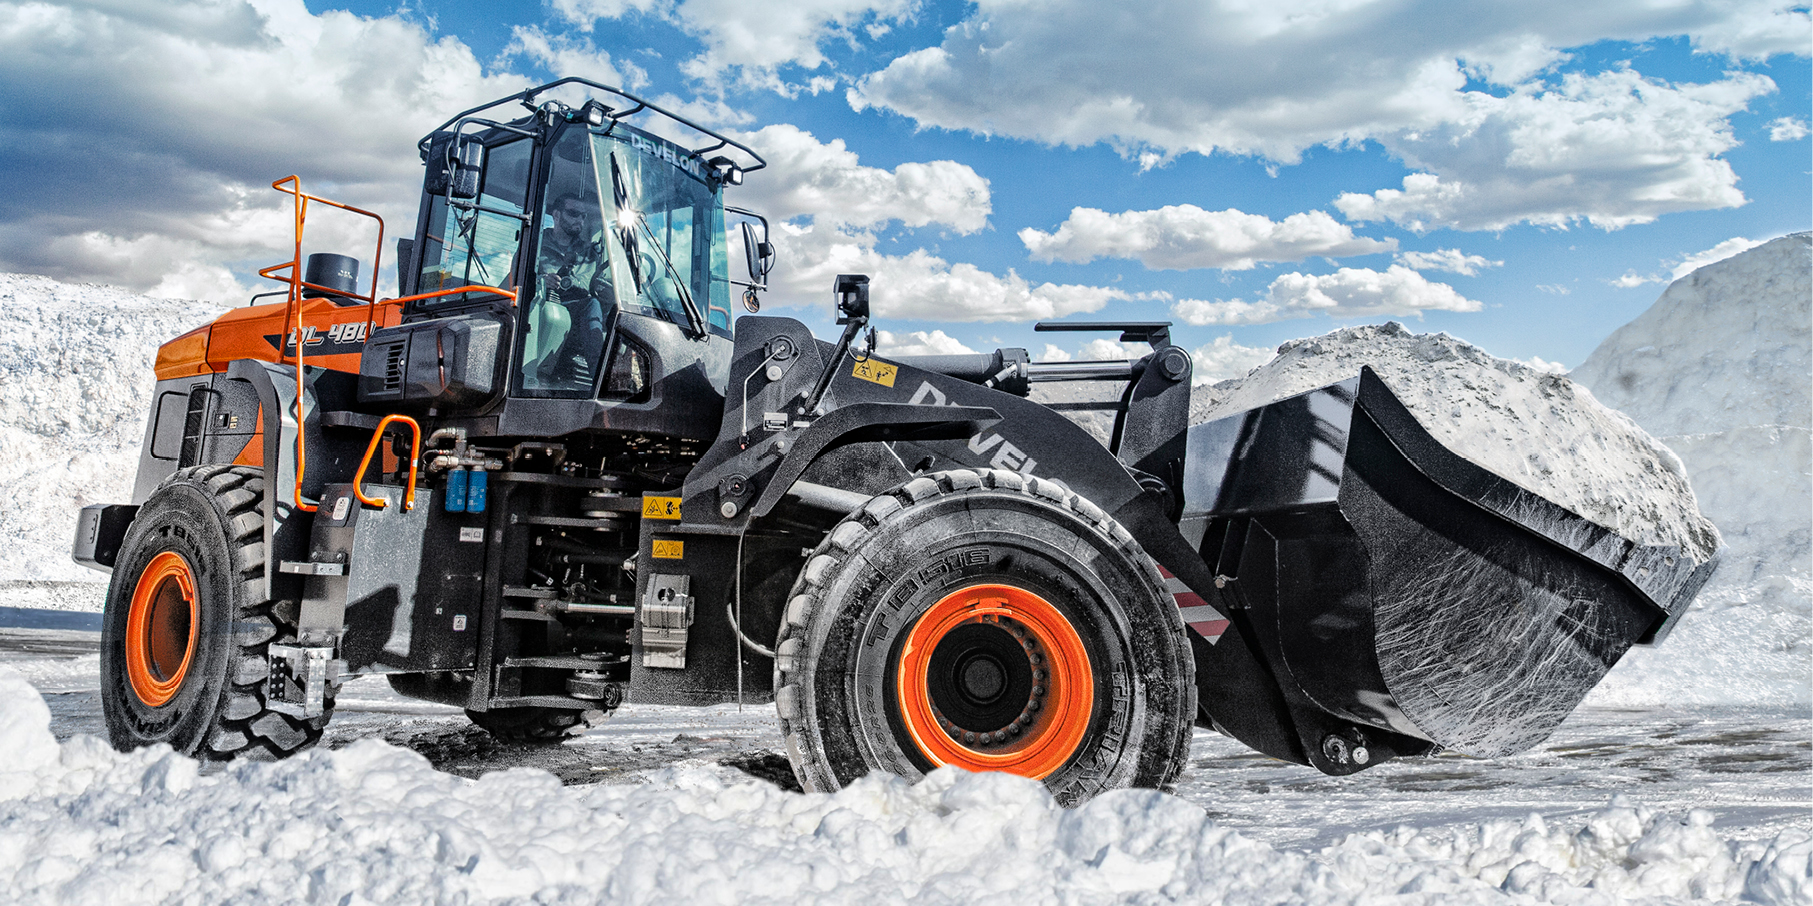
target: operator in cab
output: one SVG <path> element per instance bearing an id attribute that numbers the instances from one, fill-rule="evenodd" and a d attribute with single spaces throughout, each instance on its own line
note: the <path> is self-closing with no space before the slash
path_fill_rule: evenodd
<path id="1" fill-rule="evenodd" d="M 595 197 L 577 193 L 561 195 L 547 208 L 550 222 L 541 232 L 536 263 L 536 294 L 531 319 L 530 353 L 525 383 L 535 388 L 565 390 L 588 389 L 595 383 L 595 369 L 603 351 L 605 311 L 616 304 L 611 278 L 609 260 L 600 226 L 600 208 Z"/>

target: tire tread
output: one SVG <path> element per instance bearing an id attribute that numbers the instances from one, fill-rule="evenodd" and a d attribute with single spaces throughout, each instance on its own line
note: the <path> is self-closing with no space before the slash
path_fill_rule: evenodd
<path id="1" fill-rule="evenodd" d="M 295 626 L 280 615 L 277 603 L 266 596 L 264 576 L 265 546 L 263 537 L 265 484 L 261 469 L 227 464 L 210 464 L 178 470 L 163 481 L 154 494 L 183 485 L 206 498 L 216 511 L 225 536 L 228 564 L 238 587 L 233 590 L 234 612 L 228 615 L 232 649 L 227 653 L 224 679 L 218 701 L 200 706 L 212 709 L 192 752 L 198 759 L 216 761 L 245 757 L 276 759 L 291 755 L 316 743 L 332 714 L 332 698 L 327 699 L 327 713 L 310 721 L 293 718 L 269 708 L 265 695 L 269 645 L 279 638 L 295 638 Z"/>
<path id="2" fill-rule="evenodd" d="M 862 539 L 904 510 L 917 509 L 944 496 L 978 490 L 1023 494 L 1062 506 L 1107 539 L 1127 560 L 1146 573 L 1157 589 L 1165 588 L 1161 572 L 1127 530 L 1095 504 L 1055 482 L 1003 470 L 960 469 L 922 475 L 875 497 L 828 533 L 802 570 L 786 606 L 776 643 L 774 689 L 782 733 L 798 779 L 807 791 L 831 792 L 838 784 L 828 767 L 810 763 L 807 740 L 813 718 L 810 689 L 806 686 L 811 628 L 826 607 L 824 577 L 838 574 L 838 567 L 860 547 Z M 1145 758 L 1152 787 L 1170 790 L 1187 762 L 1193 722 L 1187 718 L 1174 725 L 1161 753 Z M 1187 702 L 1183 712 L 1193 716 L 1196 710 L 1192 660 L 1180 614 L 1173 608 L 1167 608 L 1187 676 L 1174 685 Z"/>

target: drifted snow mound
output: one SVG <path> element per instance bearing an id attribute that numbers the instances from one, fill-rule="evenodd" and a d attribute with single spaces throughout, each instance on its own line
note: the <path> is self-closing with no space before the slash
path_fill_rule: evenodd
<path id="1" fill-rule="evenodd" d="M 1192 406 L 1192 423 L 1206 422 L 1360 375 L 1361 366 L 1371 366 L 1432 436 L 1456 453 L 1514 483 L 1636 542 L 1677 547 L 1701 562 L 1710 558 L 1720 545 L 1719 533 L 1699 511 L 1679 458 L 1625 416 L 1604 406 L 1564 377 L 1496 357 L 1447 334 L 1413 334 L 1396 322 L 1345 329 L 1280 345 L 1277 356 L 1239 380 L 1214 385 Z"/>
<path id="2" fill-rule="evenodd" d="M 64 284 L 44 277 L 0 274 L 0 462 L 7 465 L 0 473 L 0 581 L 41 580 L 105 582 L 105 575 L 79 567 L 69 557 L 76 515 L 84 504 L 130 501 L 152 388 L 155 351 L 160 344 L 209 321 L 226 309 L 213 304 L 142 297 L 114 287 Z M 58 606 L 54 600 L 32 602 L 32 606 Z"/>
<path id="3" fill-rule="evenodd" d="M 835 794 L 792 794 L 759 782 L 728 783 L 702 770 L 673 770 L 639 785 L 568 787 L 539 769 L 508 770 L 472 781 L 437 772 L 420 756 L 373 739 L 272 764 L 237 763 L 212 776 L 162 746 L 120 755 L 92 736 L 54 743 L 43 703 L 14 671 L 0 669 L 0 901 L 125 904 L 178 902 L 433 903 L 1125 903 L 1476 904 L 1686 902 L 1804 903 L 1813 891 L 1813 845 L 1801 831 L 1786 831 L 1771 842 L 1734 842 L 1720 836 L 1706 811 L 1673 816 L 1618 804 L 1554 827 L 1537 817 L 1455 828 L 1363 833 L 1312 853 L 1281 851 L 1217 825 L 1195 805 L 1152 791 L 1113 791 L 1076 810 L 1060 809 L 1038 781 L 941 769 L 916 785 L 874 774 Z"/>
<path id="4" fill-rule="evenodd" d="M 1673 283 L 1645 313 L 1613 333 L 1570 376 L 1602 401 L 1623 411 L 1681 455 L 1702 505 L 1729 545 L 1717 572 L 1675 634 L 1653 652 L 1635 651 L 1602 690 L 1614 701 L 1644 703 L 1666 690 L 1666 701 L 1807 702 L 1813 683 L 1813 450 L 1813 234 L 1799 232 L 1704 267 Z M 1677 670 L 1683 662 L 1695 665 L 1690 677 Z"/>

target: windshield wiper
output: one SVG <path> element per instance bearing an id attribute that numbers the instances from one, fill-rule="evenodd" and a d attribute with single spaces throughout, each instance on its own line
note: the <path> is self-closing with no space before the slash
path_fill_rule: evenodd
<path id="1" fill-rule="evenodd" d="M 698 309 L 684 280 L 671 260 L 666 251 L 643 219 L 639 217 L 635 219 L 649 240 L 657 255 L 666 267 L 671 282 L 678 292 L 682 305 L 694 331 L 702 337 L 707 332 L 705 321 Z"/>
<path id="2" fill-rule="evenodd" d="M 628 220 L 638 224 L 667 270 L 670 280 L 677 290 L 691 330 L 700 337 L 706 336 L 708 332 L 706 320 L 699 311 L 685 282 L 660 242 L 639 212 L 630 206 L 628 189 L 615 153 L 610 156 L 613 187 L 613 201 L 617 210 L 619 225 Z M 620 240 L 629 254 L 631 275 L 639 294 L 643 292 L 643 282 L 632 244 L 624 239 L 633 239 L 634 233 Z"/>
<path id="3" fill-rule="evenodd" d="M 456 211 L 454 216 L 457 224 L 457 233 L 466 243 L 466 270 L 469 275 L 473 269 L 476 264 L 480 280 L 488 286 L 492 281 L 482 256 L 476 251 L 476 242 L 477 214 L 461 218 Z"/>

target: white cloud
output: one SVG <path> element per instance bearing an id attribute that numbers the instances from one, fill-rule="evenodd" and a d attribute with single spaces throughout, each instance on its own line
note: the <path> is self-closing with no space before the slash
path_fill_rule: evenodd
<path id="1" fill-rule="evenodd" d="M 1760 59 L 1780 53 L 1808 56 L 1809 15 L 1807 3 L 1778 0 L 1753 0 L 1749 2 L 1705 4 L 1717 18 L 1690 31 L 1696 50 L 1722 53 L 1741 58 Z M 1694 14 L 1678 8 L 1669 12 Z"/>
<path id="2" fill-rule="evenodd" d="M 1106 338 L 1094 338 L 1082 344 L 1075 355 L 1076 360 L 1138 360 L 1153 351 L 1147 343 L 1126 343 Z"/>
<path id="3" fill-rule="evenodd" d="M 1299 261 L 1312 256 L 1338 257 L 1386 252 L 1396 248 L 1395 240 L 1376 240 L 1354 236 L 1351 229 L 1320 210 L 1294 214 L 1279 221 L 1237 210 L 1209 211 L 1188 204 L 1111 214 L 1095 208 L 1076 207 L 1052 234 L 1028 227 L 1017 234 L 1035 260 L 1083 263 L 1099 257 L 1133 258 L 1152 269 L 1222 268 L 1232 270 L 1248 270 L 1260 262 Z"/>
<path id="4" fill-rule="evenodd" d="M 1665 213 L 1741 206 L 1745 200 L 1731 166 L 1717 156 L 1736 144 L 1727 118 L 1776 86 L 1765 76 L 1739 73 L 1708 84 L 1668 85 L 1627 70 L 1589 76 L 1570 73 L 1556 87 L 1525 86 L 1503 97 L 1477 92 L 1466 95 L 1468 111 L 1437 127 L 1399 132 L 1380 139 L 1388 149 L 1422 171 L 1403 178 L 1402 188 L 1341 195 L 1334 204 L 1351 221 L 1389 220 L 1418 231 L 1444 227 L 1467 230 L 1499 230 L 1521 222 L 1564 227 L 1582 219 L 1607 230 L 1650 221 Z"/>
<path id="5" fill-rule="evenodd" d="M 1143 342 L 1126 342 L 1105 338 L 1096 338 L 1083 343 L 1073 352 L 1048 342 L 1036 360 L 1043 362 L 1097 361 L 1121 361 L 1141 359 L 1152 352 L 1152 346 Z"/>
<path id="6" fill-rule="evenodd" d="M 1528 358 L 1513 360 L 1526 366 L 1539 371 L 1557 374 L 1566 374 L 1569 370 L 1566 366 L 1558 362 L 1546 360 L 1536 356 L 1532 356 Z"/>
<path id="7" fill-rule="evenodd" d="M 1431 270 L 1474 276 L 1482 269 L 1502 266 L 1505 262 L 1491 260 L 1479 255 L 1469 255 L 1458 249 L 1439 249 L 1433 252 L 1412 251 L 1399 253 L 1394 257 L 1397 263 L 1418 271 Z"/>
<path id="8" fill-rule="evenodd" d="M 877 230 L 896 223 L 909 227 L 940 226 L 965 235 L 985 228 L 991 207 L 988 182 L 967 166 L 950 161 L 906 162 L 890 170 L 864 166 L 839 138 L 825 143 L 792 125 L 779 124 L 739 136 L 769 160 L 769 167 L 750 176 L 733 201 L 770 217 L 779 262 L 770 278 L 778 305 L 824 305 L 836 274 L 865 273 L 872 277 L 872 308 L 877 317 L 967 321 L 1009 321 L 1049 318 L 1098 310 L 1111 301 L 1132 298 L 1121 290 L 1081 285 L 1033 284 L 1015 273 L 996 275 L 966 263 L 952 263 L 922 248 L 898 255 L 881 252 Z"/>
<path id="9" fill-rule="evenodd" d="M 664 92 L 651 100 L 655 105 L 694 122 L 722 131 L 728 131 L 753 122 L 755 117 L 748 109 L 727 103 L 720 98 L 707 98 L 703 97 L 683 98 Z M 665 135 L 681 143 L 688 143 L 698 135 L 663 118 L 643 126 L 654 132 Z"/>
<path id="10" fill-rule="evenodd" d="M 1196 326 L 1261 324 L 1307 316 L 1306 313 L 1290 312 L 1268 301 L 1248 302 L 1239 299 L 1225 300 L 1213 300 L 1184 299 L 1176 302 L 1172 307 L 1172 312 L 1187 323 Z"/>
<path id="11" fill-rule="evenodd" d="M 1560 226 L 1582 218 L 1605 228 L 1651 220 L 1665 212 L 1728 207 L 1743 202 L 1729 167 L 1717 156 L 1732 145 L 1725 117 L 1774 84 L 1759 75 L 1735 75 L 1705 86 L 1663 86 L 1631 73 L 1609 72 L 1547 89 L 1568 48 L 1687 35 L 1698 50 L 1756 60 L 1774 54 L 1809 54 L 1807 11 L 1776 0 L 1685 3 L 1626 0 L 1443 4 L 1305 0 L 1206 4 L 1193 0 L 1117 4 L 1083 0 L 978 0 L 970 17 L 946 31 L 941 44 L 906 54 L 859 81 L 848 94 L 854 108 L 882 107 L 912 117 L 919 125 L 1077 146 L 1107 143 L 1145 168 L 1180 154 L 1220 151 L 1294 164 L 1306 148 L 1376 141 L 1423 173 L 1375 197 L 1346 196 L 1350 219 L 1387 219 L 1411 225 L 1493 229 L 1523 221 Z M 1570 97 L 1577 86 L 1593 97 Z"/>
<path id="12" fill-rule="evenodd" d="M 1537 290 L 1546 294 L 1566 296 L 1571 294 L 1571 288 L 1561 284 L 1540 284 L 1535 287 Z"/>
<path id="13" fill-rule="evenodd" d="M 1265 298 L 1250 303 L 1242 300 L 1180 300 L 1171 307 L 1174 315 L 1195 326 L 1258 324 L 1322 314 L 1339 319 L 1387 316 L 1418 316 L 1429 310 L 1465 312 L 1480 311 L 1482 303 L 1467 299 L 1446 284 L 1430 282 L 1415 271 L 1400 265 L 1393 265 L 1383 272 L 1370 269 L 1342 268 L 1333 274 L 1321 275 L 1294 273 L 1281 275 L 1269 285 Z"/>
<path id="14" fill-rule="evenodd" d="M 1703 251 L 1681 255 L 1660 262 L 1667 272 L 1642 275 L 1631 269 L 1621 276 L 1608 282 L 1619 288 L 1633 288 L 1652 283 L 1665 283 L 1685 277 L 1699 268 L 1733 256 L 1762 244 L 1762 240 L 1753 240 L 1743 237 L 1733 237 Z M 1538 286 L 1541 291 L 1567 294 L 1566 288 Z"/>
<path id="15" fill-rule="evenodd" d="M 1683 256 L 1672 266 L 1670 279 L 1675 280 L 1686 276 L 1699 268 L 1733 256 L 1763 244 L 1763 240 L 1753 240 L 1742 237 L 1733 237 L 1705 250 Z"/>
<path id="16" fill-rule="evenodd" d="M 335 10 L 312 16 L 299 0 L 195 0 L 160 4 L 67 6 L 0 4 L 0 84 L 9 108 L 0 129 L 7 164 L 0 168 L 0 270 L 34 272 L 71 280 L 92 280 L 181 295 L 241 291 L 225 272 L 287 259 L 290 227 L 284 197 L 268 188 L 272 179 L 299 173 L 305 189 L 384 214 L 390 238 L 407 230 L 414 218 L 422 173 L 414 142 L 448 116 L 482 101 L 520 90 L 528 79 L 508 72 L 487 72 L 461 42 L 436 38 L 399 17 L 366 18 Z M 336 227 L 311 219 L 310 239 L 338 240 Z M 363 241 L 359 247 L 324 247 L 370 259 Z"/>
<path id="17" fill-rule="evenodd" d="M 1809 132 L 1809 128 L 1806 122 L 1792 117 L 1780 117 L 1770 122 L 1770 128 L 1769 137 L 1771 141 L 1796 141 L 1807 136 Z"/>
<path id="18" fill-rule="evenodd" d="M 878 318 L 922 319 L 940 321 L 1017 321 L 1056 318 L 1071 314 L 1096 311 L 1113 301 L 1131 298 L 1129 294 L 1113 288 L 1045 283 L 1034 285 L 1011 270 L 1003 277 L 964 263 L 952 263 L 921 248 L 902 255 L 887 255 L 876 248 L 878 240 L 873 233 L 821 224 L 778 223 L 772 235 L 781 262 L 769 278 L 779 305 L 826 305 L 835 275 L 860 272 L 871 276 L 871 308 Z"/>
<path id="19" fill-rule="evenodd" d="M 1275 353 L 1271 348 L 1249 347 L 1234 343 L 1230 333 L 1198 348 L 1192 353 L 1194 364 L 1193 383 L 1199 385 L 1243 376 L 1274 357 Z"/>
<path id="20" fill-rule="evenodd" d="M 552 0 L 551 7 L 562 19 L 589 32 L 597 21 L 637 14 L 655 14 L 671 20 L 703 42 L 706 50 L 681 65 L 687 74 L 704 83 L 718 83 L 734 73 L 744 85 L 775 90 L 791 96 L 803 89 L 815 94 L 835 86 L 836 80 L 817 76 L 802 85 L 785 82 L 778 71 L 790 65 L 813 71 L 828 63 L 820 48 L 830 41 L 856 42 L 859 34 L 875 39 L 891 30 L 892 25 L 911 21 L 919 5 L 918 0 L 793 0 L 787 3 L 760 3 L 737 0 Z"/>
<path id="21" fill-rule="evenodd" d="M 819 48 L 828 40 L 854 40 L 856 31 L 862 25 L 909 21 L 917 5 L 916 0 L 793 0 L 787 3 L 753 3 L 746 0 L 685 0 L 677 7 L 678 16 L 690 31 L 702 37 L 708 49 L 685 67 L 690 75 L 703 80 L 719 78 L 727 69 L 740 68 L 746 81 L 756 84 L 779 85 L 776 69 L 790 64 L 813 70 L 827 63 Z"/>
<path id="22" fill-rule="evenodd" d="M 905 162 L 891 171 L 862 165 L 857 154 L 849 150 L 841 138 L 824 143 L 794 125 L 778 124 L 735 136 L 752 147 L 768 161 L 768 167 L 751 175 L 735 196 L 735 203 L 757 210 L 776 221 L 810 216 L 820 223 L 865 228 L 897 220 L 910 228 L 939 223 L 965 235 L 983 229 L 991 212 L 989 183 L 971 168 L 953 161 Z"/>
<path id="23" fill-rule="evenodd" d="M 540 64 L 545 70 L 564 76 L 581 76 L 604 84 L 635 89 L 647 83 L 647 73 L 639 67 L 619 61 L 613 61 L 610 55 L 594 47 L 589 39 L 563 34 L 549 34 L 535 26 L 512 26 L 512 39 L 500 55 L 505 61 L 521 56 Z"/>
<path id="24" fill-rule="evenodd" d="M 883 330 L 877 330 L 877 350 L 879 354 L 892 357 L 906 356 L 968 354 L 977 351 L 937 329 L 928 332 L 922 330 L 904 334 Z"/>
<path id="25" fill-rule="evenodd" d="M 1566 58 L 1563 49 L 1609 40 L 1636 41 L 1686 34 L 1700 50 L 1757 59 L 1775 53 L 1808 54 L 1808 16 L 1780 0 L 1743 0 L 1693 4 L 1622 0 L 1449 4 L 1276 0 L 1207 4 L 1194 0 L 1153 0 L 1138 4 L 1101 3 L 1096 0 L 977 0 L 968 19 L 947 30 L 940 45 L 911 52 L 859 81 L 850 94 L 854 106 L 890 108 L 928 126 L 1074 145 L 1109 142 L 1131 157 L 1220 150 L 1294 163 L 1304 148 L 1433 127 L 1465 115 L 1468 75 L 1502 86 L 1518 85 Z"/>
<path id="26" fill-rule="evenodd" d="M 569 23 L 586 32 L 592 31 L 595 22 L 602 19 L 616 19 L 634 13 L 661 13 L 671 8 L 671 0 L 547 0 L 548 6 L 558 15 Z"/>

